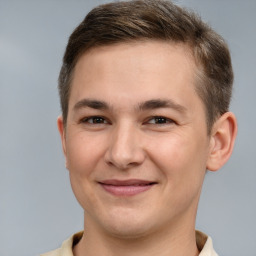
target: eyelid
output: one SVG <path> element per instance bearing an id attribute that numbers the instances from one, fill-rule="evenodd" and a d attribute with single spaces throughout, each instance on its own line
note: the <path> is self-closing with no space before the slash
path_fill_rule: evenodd
<path id="1" fill-rule="evenodd" d="M 166 116 L 162 116 L 158 115 L 160 116 L 152 116 L 147 119 L 146 122 L 143 123 L 148 124 L 161 125 L 176 124 L 176 123 L 173 119 L 165 117 Z M 152 120 L 155 119 L 164 119 L 167 121 L 164 123 L 150 123 L 151 119 Z"/>
<path id="2" fill-rule="evenodd" d="M 110 121 L 106 118 L 103 116 L 97 115 L 94 115 L 90 116 L 84 117 L 80 119 L 79 123 L 86 123 L 92 125 L 97 125 L 106 124 L 110 124 Z M 89 122 L 90 118 L 91 120 L 95 118 L 102 119 L 103 119 L 104 122 L 102 123 L 97 123 Z"/>
<path id="3" fill-rule="evenodd" d="M 144 125 L 148 124 L 149 125 L 157 125 L 162 126 L 167 125 L 176 124 L 176 121 L 171 118 L 166 117 L 162 115 L 157 115 L 155 116 L 151 116 L 146 119 L 142 124 Z M 110 120 L 107 118 L 103 116 L 99 115 L 91 115 L 81 118 L 79 121 L 79 123 L 91 125 L 99 125 L 108 124 L 112 124 Z M 95 122 L 95 124 L 92 120 L 98 118 L 103 120 L 103 122 Z M 157 123 L 156 119 L 164 120 L 164 122 L 161 122 Z M 155 119 L 156 122 L 150 122 Z M 91 123 L 90 121 L 91 119 Z"/>

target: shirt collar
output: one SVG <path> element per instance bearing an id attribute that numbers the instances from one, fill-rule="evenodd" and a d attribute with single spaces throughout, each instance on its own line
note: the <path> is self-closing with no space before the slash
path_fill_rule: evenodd
<path id="1" fill-rule="evenodd" d="M 213 250 L 213 245 L 211 237 L 210 237 L 203 233 L 199 231 L 196 231 L 196 240 L 197 246 L 200 252 L 199 256 L 218 256 L 214 249 Z"/>
<path id="2" fill-rule="evenodd" d="M 214 251 L 213 246 L 212 240 L 210 237 L 203 233 L 199 231 L 196 231 L 196 240 L 197 246 L 200 252 L 199 256 L 218 256 L 216 252 Z M 78 241 L 82 238 L 83 232 L 83 231 L 80 232 L 75 234 L 65 241 L 63 243 L 60 249 L 61 253 L 62 256 L 73 256 L 72 248 L 74 244 L 78 243 Z"/>

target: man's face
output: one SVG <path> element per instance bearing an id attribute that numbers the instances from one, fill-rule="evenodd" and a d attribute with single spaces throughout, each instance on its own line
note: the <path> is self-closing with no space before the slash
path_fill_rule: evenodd
<path id="1" fill-rule="evenodd" d="M 89 228 L 96 228 L 100 231 L 120 236 L 131 237 L 142 235 L 180 225 L 180 223 L 193 226 L 201 188 L 206 170 L 210 145 L 210 140 L 207 131 L 205 113 L 203 104 L 196 93 L 194 84 L 196 67 L 187 47 L 183 45 L 151 41 L 117 45 L 95 48 L 84 54 L 79 60 L 75 68 L 71 91 L 66 129 L 61 133 L 66 160 L 66 165 L 70 173 L 71 184 L 75 195 L 85 212 L 85 225 Z M 61 132 L 63 127 L 60 118 L 59 123 Z"/>

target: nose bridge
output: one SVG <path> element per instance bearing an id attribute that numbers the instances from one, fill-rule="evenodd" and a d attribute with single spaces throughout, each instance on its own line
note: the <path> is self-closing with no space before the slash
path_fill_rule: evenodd
<path id="1" fill-rule="evenodd" d="M 108 163 L 116 166 L 121 169 L 125 169 L 135 165 L 138 165 L 142 163 L 144 159 L 144 154 L 140 138 L 139 137 L 139 128 L 133 124 L 129 122 L 124 122 L 119 123 L 113 128 L 112 135 L 110 139 L 109 147 L 106 154 L 106 159 Z"/>

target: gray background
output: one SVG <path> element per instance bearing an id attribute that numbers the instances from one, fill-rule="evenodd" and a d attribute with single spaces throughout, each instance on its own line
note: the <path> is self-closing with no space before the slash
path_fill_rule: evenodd
<path id="1" fill-rule="evenodd" d="M 61 60 L 68 37 L 72 31 L 90 9 L 103 1 L 61 0 L 57 1 L 0 0 L 0 197 L 0 256 L 33 256 L 60 246 L 61 242 L 74 232 L 82 229 L 82 211 L 71 191 L 56 126 L 56 118 L 60 112 L 56 86 Z M 256 250 L 256 168 L 255 132 L 256 128 L 256 104 L 255 100 L 256 86 L 255 70 L 256 64 L 256 0 L 182 0 L 177 2 L 182 5 L 193 8 L 228 41 L 232 53 L 235 76 L 235 88 L 231 110 L 237 114 L 239 131 L 235 149 L 230 161 L 219 172 L 207 174 L 199 208 L 197 227 L 212 236 L 216 250 L 223 256 L 256 256 Z"/>

